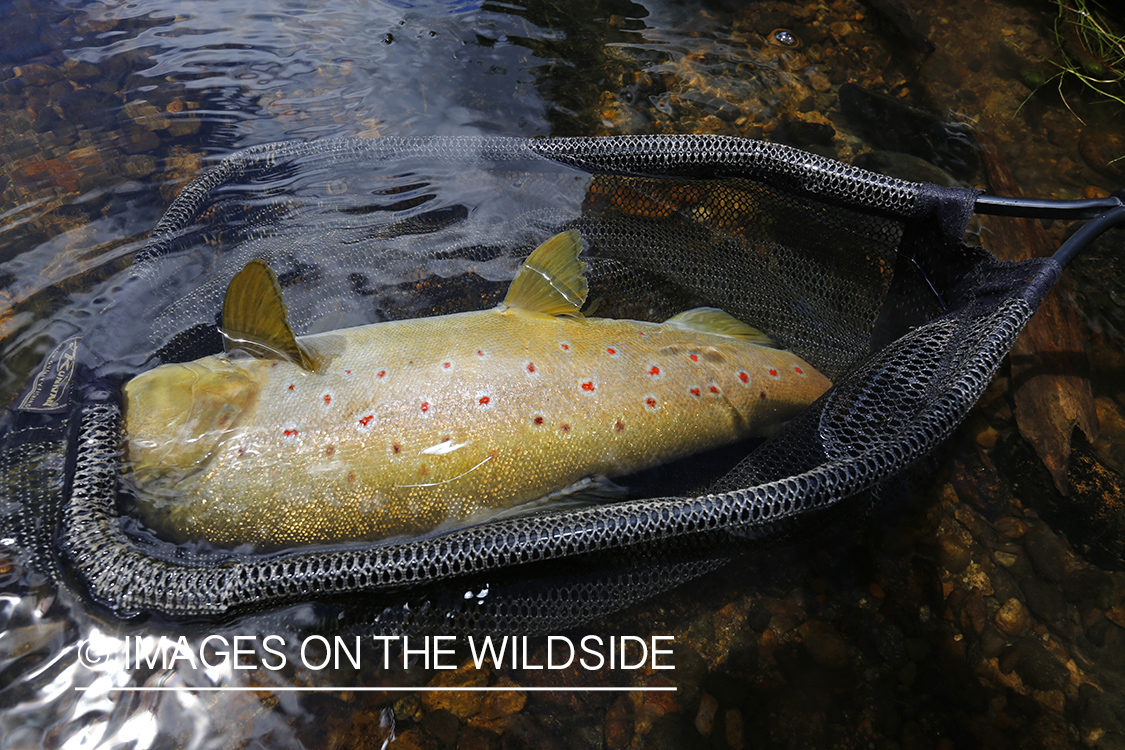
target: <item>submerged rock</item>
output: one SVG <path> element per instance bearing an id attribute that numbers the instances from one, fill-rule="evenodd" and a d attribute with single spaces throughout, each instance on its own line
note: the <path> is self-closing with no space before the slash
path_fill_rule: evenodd
<path id="1" fill-rule="evenodd" d="M 971 129 L 961 123 L 946 121 L 933 114 L 920 110 L 888 95 L 864 89 L 852 83 L 846 83 L 839 87 L 838 93 L 841 112 L 851 125 L 871 145 L 882 150 L 912 154 L 940 168 L 957 179 L 966 180 L 975 175 L 980 163 L 977 145 Z"/>

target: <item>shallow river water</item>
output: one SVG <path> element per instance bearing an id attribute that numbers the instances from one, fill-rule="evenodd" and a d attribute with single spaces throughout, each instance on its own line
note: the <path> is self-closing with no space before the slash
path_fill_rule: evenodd
<path id="1" fill-rule="evenodd" d="M 504 624 L 476 635 L 396 632 L 337 601 L 307 603 L 216 621 L 120 616 L 92 602 L 68 571 L 45 568 L 13 538 L 0 539 L 0 748 L 483 748 L 1125 747 L 1125 230 L 1113 230 L 1068 268 L 1050 314 L 1078 343 L 1050 365 L 1060 369 L 1068 442 L 1041 460 L 1018 392 L 1036 348 L 1018 350 L 950 441 L 850 512 L 755 547 L 723 565 L 701 553 L 681 570 L 623 571 L 612 592 L 584 601 L 584 571 L 561 567 L 558 624 L 525 641 Z M 584 0 L 541 2 L 166 0 L 146 2 L 17 0 L 0 7 L 0 402 L 7 410 L 54 347 L 91 327 L 162 213 L 189 180 L 226 155 L 257 144 L 347 136 L 506 135 L 519 137 L 699 133 L 773 140 L 902 178 L 1059 200 L 1106 197 L 1125 183 L 1125 106 L 1062 74 L 1069 17 L 1045 0 L 906 2 L 773 2 Z M 971 239 L 1005 257 L 1049 255 L 1074 227 L 1035 220 L 1014 242 L 995 218 L 970 223 Z M 497 592 L 478 581 L 393 600 L 404 611 L 484 602 Z M 13 473 L 0 501 L 9 519 L 26 506 Z M 508 650 L 478 665 L 486 634 Z M 48 483 L 67 472 L 49 456 L 40 466 Z"/>

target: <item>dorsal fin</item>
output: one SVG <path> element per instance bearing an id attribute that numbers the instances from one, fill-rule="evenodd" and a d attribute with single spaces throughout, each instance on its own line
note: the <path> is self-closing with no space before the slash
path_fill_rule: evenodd
<path id="1" fill-rule="evenodd" d="M 737 319 L 720 309 L 708 307 L 699 307 L 682 312 L 665 321 L 665 325 L 670 325 L 674 327 L 711 334 L 727 336 L 758 345 L 773 348 L 780 348 L 766 333 Z"/>
<path id="2" fill-rule="evenodd" d="M 551 315 L 577 315 L 586 298 L 588 287 L 585 277 L 586 264 L 579 259 L 582 248 L 581 235 L 573 229 L 558 234 L 545 241 L 527 258 L 514 279 L 503 303 L 510 307 Z"/>
<path id="3" fill-rule="evenodd" d="M 288 321 L 287 312 L 276 276 L 266 262 L 257 259 L 251 261 L 233 278 L 228 286 L 223 306 L 222 325 L 225 350 L 241 349 L 261 358 L 288 360 L 308 370 L 315 370 L 309 355 L 298 343 Z"/>

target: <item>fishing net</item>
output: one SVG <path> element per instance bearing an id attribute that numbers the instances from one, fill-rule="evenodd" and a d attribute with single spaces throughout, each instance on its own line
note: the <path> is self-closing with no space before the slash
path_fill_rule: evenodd
<path id="1" fill-rule="evenodd" d="M 427 138 L 348 139 L 266 145 L 233 154 L 186 186 L 156 227 L 127 277 L 106 290 L 107 310 L 80 340 L 61 345 L 42 371 L 9 418 L 1 467 L 9 479 L 6 532 L 47 556 L 47 540 L 61 542 L 65 565 L 55 568 L 114 611 L 217 615 L 357 592 L 397 592 L 456 578 L 516 569 L 553 577 L 554 587 L 521 583 L 474 615 L 478 622 L 576 622 L 715 567 L 718 557 L 708 550 L 773 534 L 891 477 L 943 440 L 971 408 L 1062 267 L 1052 258 L 1007 264 L 962 240 L 978 192 L 895 180 L 785 146 L 725 137 L 653 137 L 591 139 Z M 121 386 L 128 378 L 159 363 L 185 361 L 222 350 L 217 321 L 226 284 L 251 258 L 265 258 L 277 272 L 298 335 L 367 323 L 488 308 L 500 301 L 521 260 L 544 239 L 566 228 L 579 230 L 588 248 L 590 293 L 599 316 L 659 321 L 690 307 L 712 305 L 760 328 L 834 380 L 830 390 L 776 435 L 691 462 L 691 470 L 638 481 L 643 494 L 630 500 L 542 510 L 412 539 L 306 547 L 263 554 L 170 543 L 145 530 L 120 504 Z M 62 407 L 36 409 L 52 393 Z M 582 579 L 583 560 L 597 573 Z"/>

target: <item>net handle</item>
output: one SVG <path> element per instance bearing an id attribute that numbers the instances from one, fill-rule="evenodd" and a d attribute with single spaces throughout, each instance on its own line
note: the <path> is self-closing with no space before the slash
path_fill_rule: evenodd
<path id="1" fill-rule="evenodd" d="M 1063 200 L 1030 199 L 985 195 L 977 196 L 973 212 L 986 215 L 1048 219 L 1084 219 L 1088 220 L 1056 250 L 1052 257 L 1064 269 L 1074 257 L 1105 231 L 1113 227 L 1125 225 L 1125 190 L 1121 190 L 1105 198 L 1067 201 Z"/>
<path id="2" fill-rule="evenodd" d="M 974 212 L 987 215 L 1049 219 L 1094 219 L 1115 208 L 1125 205 L 1125 189 L 1104 198 L 1077 200 L 1059 200 L 1024 198 L 987 195 L 978 196 L 974 205 Z"/>

